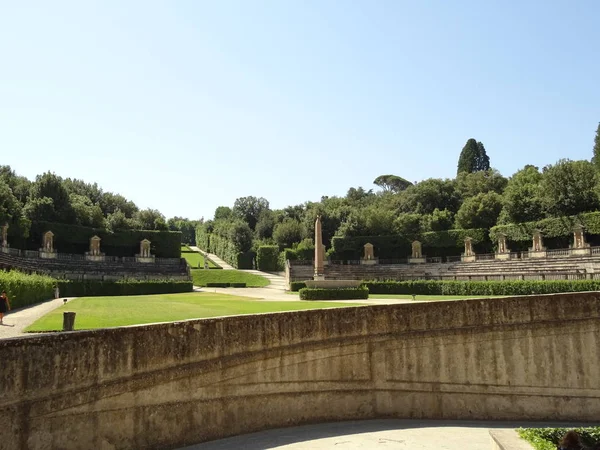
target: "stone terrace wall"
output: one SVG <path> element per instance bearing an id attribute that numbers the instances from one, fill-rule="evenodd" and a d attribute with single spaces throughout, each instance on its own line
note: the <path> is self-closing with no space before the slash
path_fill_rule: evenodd
<path id="1" fill-rule="evenodd" d="M 362 307 L 233 317 L 0 340 L 0 441 L 5 449 L 166 449 L 257 430 L 313 422 L 387 417 L 441 419 L 567 420 L 592 421 L 600 417 L 600 292 L 557 295 Z"/>

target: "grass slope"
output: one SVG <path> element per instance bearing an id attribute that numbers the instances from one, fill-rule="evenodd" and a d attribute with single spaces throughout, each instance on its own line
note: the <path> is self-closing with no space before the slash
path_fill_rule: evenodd
<path id="1" fill-rule="evenodd" d="M 78 330 L 174 321 L 190 319 L 233 315 L 339 307 L 358 305 L 334 302 L 270 301 L 256 300 L 230 295 L 207 293 L 186 293 L 182 294 L 173 294 L 138 296 L 104 297 L 91 297 L 75 299 L 39 319 L 24 331 L 47 331 L 62 330 L 63 311 L 77 312 L 75 326 Z"/>
<path id="2" fill-rule="evenodd" d="M 214 270 L 192 269 L 192 274 L 193 284 L 196 286 L 206 286 L 206 283 L 246 283 L 247 287 L 261 287 L 268 286 L 270 283 L 268 279 L 259 275 L 236 270 Z"/>
<path id="3" fill-rule="evenodd" d="M 183 258 L 185 258 L 189 265 L 193 268 L 204 268 L 204 262 L 205 258 L 201 253 L 193 251 L 187 246 L 181 246 L 181 254 Z M 208 259 L 208 267 L 219 267 L 214 262 Z"/>

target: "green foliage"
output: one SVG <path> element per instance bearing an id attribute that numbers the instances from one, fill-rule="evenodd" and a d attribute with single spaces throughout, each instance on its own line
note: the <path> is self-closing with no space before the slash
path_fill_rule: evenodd
<path id="1" fill-rule="evenodd" d="M 580 427 L 578 428 L 520 428 L 517 430 L 520 437 L 531 443 L 536 450 L 556 450 L 558 444 L 567 432 L 573 430 L 578 434 L 583 444 L 590 448 L 600 443 L 600 427 Z"/>
<path id="2" fill-rule="evenodd" d="M 244 288 L 246 287 L 246 283 L 234 282 L 230 283 L 226 282 L 209 282 L 205 284 L 207 288 L 230 288 L 228 287 L 237 288 Z"/>
<path id="3" fill-rule="evenodd" d="M 460 196 L 456 189 L 456 184 L 454 180 L 431 179 L 427 179 L 407 188 L 402 194 L 399 200 L 399 208 L 401 212 L 423 214 L 432 214 L 436 208 L 441 210 L 446 209 L 452 212 L 456 212 L 460 205 Z"/>
<path id="4" fill-rule="evenodd" d="M 598 175 L 593 165 L 587 161 L 572 161 L 564 159 L 553 165 L 545 167 L 541 184 L 541 198 L 546 211 L 553 216 L 561 216 L 572 215 L 584 212 L 597 210 L 600 206 L 600 199 L 598 195 Z"/>
<path id="5" fill-rule="evenodd" d="M 411 241 L 405 237 L 400 235 L 393 235 L 389 236 L 368 236 L 346 237 L 334 237 L 332 240 L 332 251 L 330 255 L 333 260 L 359 260 L 364 253 L 364 244 L 371 243 L 374 247 L 375 256 L 381 259 L 397 259 L 406 258 L 411 253 Z"/>
<path id="6" fill-rule="evenodd" d="M 475 139 L 471 138 L 466 143 L 461 152 L 458 163 L 457 174 L 464 172 L 470 173 L 489 170 L 490 166 L 489 158 L 483 145 L 481 142 L 477 142 Z"/>
<path id="7" fill-rule="evenodd" d="M 241 269 L 252 269 L 253 265 L 254 253 L 249 250 L 252 244 L 252 231 L 246 223 L 238 219 L 231 221 L 221 220 L 216 222 L 210 221 L 205 222 L 198 225 L 196 231 L 196 241 L 198 246 L 205 251 L 215 254 L 232 266 Z"/>
<path id="8" fill-rule="evenodd" d="M 325 289 L 317 288 L 303 288 L 299 290 L 299 294 L 300 300 L 340 300 L 363 299 L 368 299 L 370 290 L 365 287 L 359 287 L 357 288 Z"/>
<path id="9" fill-rule="evenodd" d="M 46 220 L 70 224 L 75 223 L 75 215 L 71 205 L 69 193 L 63 184 L 61 177 L 49 172 L 36 176 L 36 181 L 32 184 L 30 193 L 31 197 L 31 201 L 40 200 L 46 198 L 52 199 L 52 209 L 48 208 L 45 209 L 49 215 L 43 218 Z"/>
<path id="10" fill-rule="evenodd" d="M 501 296 L 547 294 L 569 292 L 576 292 L 595 291 L 600 289 L 600 280 L 577 280 L 527 281 L 452 281 L 427 280 L 417 280 L 413 281 L 390 281 L 382 282 L 368 281 L 363 283 L 369 290 L 370 294 L 425 295 L 490 296 Z"/>
<path id="11" fill-rule="evenodd" d="M 501 195 L 507 184 L 508 180 L 504 177 L 496 170 L 490 169 L 491 170 L 479 171 L 471 173 L 467 172 L 462 172 L 457 175 L 456 180 L 456 189 L 460 196 L 464 199 L 475 196 L 482 193 L 495 192 Z"/>
<path id="12" fill-rule="evenodd" d="M 140 230 L 129 230 L 112 233 L 104 229 L 92 228 L 57 223 L 39 222 L 34 222 L 31 226 L 30 236 L 25 243 L 25 248 L 36 250 L 41 246 L 43 234 L 50 229 L 54 234 L 54 246 L 61 253 L 83 254 L 89 250 L 89 239 L 95 235 L 101 237 L 101 251 L 111 256 L 133 256 L 140 252 L 140 240 L 147 239 L 151 241 L 151 253 L 158 257 L 169 258 L 180 258 L 181 232 Z"/>
<path id="13" fill-rule="evenodd" d="M 395 192 L 393 193 L 401 192 L 413 184 L 411 182 L 401 177 L 394 175 L 380 175 L 372 182 L 376 185 L 380 187 L 387 192 Z"/>
<path id="14" fill-rule="evenodd" d="M 34 304 L 54 298 L 54 287 L 57 281 L 49 276 L 23 274 L 17 271 L 4 272 L 0 271 L 0 291 L 6 291 L 12 309 L 18 308 Z"/>
<path id="15" fill-rule="evenodd" d="M 141 210 L 135 213 L 134 218 L 138 225 L 138 227 L 144 230 L 167 230 L 168 228 L 166 223 L 165 218 L 158 210 L 150 209 L 144 209 L 146 210 Z"/>
<path id="16" fill-rule="evenodd" d="M 20 218 L 21 214 L 21 205 L 19 201 L 8 184 L 0 177 L 0 227 L 7 223 L 12 223 Z"/>
<path id="17" fill-rule="evenodd" d="M 140 295 L 193 292 L 193 283 L 186 281 L 172 281 L 168 280 L 164 281 L 156 280 L 150 281 L 122 280 L 114 282 L 92 281 L 68 281 L 60 280 L 58 284 L 61 297 L 111 296 Z"/>
<path id="18" fill-rule="evenodd" d="M 252 231 L 254 231 L 259 218 L 262 212 L 269 209 L 269 202 L 263 198 L 258 198 L 251 196 L 236 199 L 232 210 L 234 215 L 242 219 L 248 224 Z"/>
<path id="19" fill-rule="evenodd" d="M 502 208 L 502 197 L 495 192 L 489 192 L 485 193 L 481 193 L 464 201 L 456 215 L 456 224 L 458 228 L 466 229 L 477 228 L 484 228 L 488 229 L 496 224 Z"/>
<path id="20" fill-rule="evenodd" d="M 269 210 L 264 210 L 260 215 L 255 229 L 256 237 L 259 239 L 268 239 L 272 238 L 275 225 L 275 220 L 273 212 Z"/>
<path id="21" fill-rule="evenodd" d="M 404 236 L 408 239 L 413 240 L 417 239 L 420 234 L 422 230 L 422 225 L 423 217 L 419 214 L 411 214 L 405 213 L 399 215 L 394 221 L 395 231 L 399 234 Z"/>
<path id="22" fill-rule="evenodd" d="M 423 232 L 432 231 L 443 231 L 452 229 L 454 222 L 454 215 L 452 212 L 445 209 L 444 210 L 440 210 L 436 208 L 432 214 L 422 216 L 421 228 Z"/>
<path id="23" fill-rule="evenodd" d="M 290 290 L 293 292 L 298 292 L 300 289 L 305 288 L 306 288 L 306 283 L 302 281 L 295 281 L 290 283 Z"/>
<path id="24" fill-rule="evenodd" d="M 230 207 L 224 206 L 220 206 L 216 208 L 214 215 L 214 219 L 215 221 L 220 220 L 228 220 L 232 217 L 233 213 L 233 212 Z"/>
<path id="25" fill-rule="evenodd" d="M 304 235 L 304 230 L 301 223 L 297 220 L 285 218 L 284 221 L 276 225 L 273 232 L 273 238 L 280 247 L 291 247 L 293 244 L 301 241 Z"/>
<path id="26" fill-rule="evenodd" d="M 75 217 L 75 223 L 79 225 L 100 228 L 104 227 L 104 223 L 105 219 L 101 209 L 97 204 L 93 204 L 89 198 L 85 196 L 77 194 L 70 194 L 70 201 Z"/>
<path id="27" fill-rule="evenodd" d="M 282 269 L 279 264 L 279 246 L 265 246 L 267 245 L 258 247 L 256 259 L 257 259 L 258 270 L 269 272 L 274 272 Z"/>
<path id="28" fill-rule="evenodd" d="M 508 182 L 503 195 L 503 202 L 504 212 L 509 222 L 516 223 L 534 221 L 543 218 L 544 212 L 542 197 L 541 185 L 542 175 L 536 166 L 528 165 L 521 170 L 515 173 Z"/>
<path id="29" fill-rule="evenodd" d="M 596 131 L 596 135 L 594 140 L 593 155 L 591 162 L 595 166 L 597 170 L 600 169 L 600 122 Z"/>

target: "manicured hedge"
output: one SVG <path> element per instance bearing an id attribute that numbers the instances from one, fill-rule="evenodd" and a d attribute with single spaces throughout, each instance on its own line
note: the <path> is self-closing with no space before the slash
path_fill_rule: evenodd
<path id="1" fill-rule="evenodd" d="M 496 295 L 500 296 L 542 294 L 569 292 L 595 291 L 600 290 L 600 280 L 572 280 L 528 281 L 449 281 L 427 280 L 418 280 L 414 281 L 364 282 L 363 286 L 367 287 L 371 294 L 422 295 L 455 295 L 459 296 L 474 295 Z"/>
<path id="2" fill-rule="evenodd" d="M 186 281 L 146 281 L 124 280 L 113 282 L 91 281 L 59 281 L 58 283 L 61 297 L 109 296 L 138 295 L 143 295 L 173 293 L 193 292 L 193 283 Z"/>
<path id="3" fill-rule="evenodd" d="M 8 272 L 0 272 L 0 291 L 6 291 L 12 309 L 18 308 L 34 304 L 54 298 L 54 287 L 57 281 L 49 276 L 37 275 L 30 275 L 15 271 Z"/>
<path id="4" fill-rule="evenodd" d="M 231 282 L 232 283 L 225 282 L 219 283 L 221 282 L 214 282 L 212 283 L 206 283 L 206 287 L 221 288 L 226 288 L 230 287 L 235 288 L 243 288 L 247 287 L 247 283 Z"/>
<path id="5" fill-rule="evenodd" d="M 61 253 L 83 254 L 89 250 L 89 239 L 95 235 L 101 238 L 100 248 L 102 252 L 110 256 L 131 257 L 140 252 L 140 242 L 144 239 L 151 241 L 151 253 L 158 257 L 167 258 L 181 258 L 181 232 L 177 231 L 131 230 L 120 231 L 114 233 L 104 229 L 92 228 L 74 225 L 44 222 L 32 222 L 29 238 L 22 243 L 12 244 L 13 247 L 22 247 L 32 250 L 38 250 L 42 245 L 44 232 L 52 231 L 54 235 L 54 247 Z"/>
<path id="6" fill-rule="evenodd" d="M 583 427 L 579 428 L 521 428 L 517 430 L 520 437 L 531 443 L 536 450 L 555 450 L 563 436 L 569 431 L 573 430 L 579 435 L 582 442 L 587 448 L 591 448 L 600 443 L 600 427 Z"/>
<path id="7" fill-rule="evenodd" d="M 359 287 L 357 288 L 329 289 L 313 288 L 303 288 L 299 290 L 300 300 L 339 300 L 362 299 L 368 299 L 370 290 L 365 287 Z"/>
<path id="8" fill-rule="evenodd" d="M 280 270 L 279 261 L 279 247 L 275 245 L 264 245 L 258 247 L 256 258 L 257 262 L 258 270 L 269 272 L 272 272 Z"/>
<path id="9" fill-rule="evenodd" d="M 364 253 L 364 244 L 369 243 L 373 244 L 376 257 L 382 259 L 402 259 L 410 256 L 412 249 L 412 241 L 400 235 L 391 236 L 369 236 L 347 237 L 332 237 L 332 244 L 331 259 L 344 260 L 360 259 Z M 422 244 L 422 253 L 429 257 L 440 256 L 460 256 L 464 251 L 464 242 L 467 237 L 472 237 L 474 249 L 477 253 L 490 253 L 494 247 L 488 236 L 487 230 L 481 229 L 465 229 L 434 232 L 422 233 L 419 239 Z"/>
<path id="10" fill-rule="evenodd" d="M 290 283 L 290 289 L 292 292 L 296 292 L 303 288 L 306 288 L 306 283 L 302 281 L 295 281 Z"/>
<path id="11" fill-rule="evenodd" d="M 196 232 L 196 240 L 200 248 L 208 252 L 216 255 L 232 266 L 239 269 L 253 269 L 253 261 L 256 255 L 253 251 L 241 252 L 231 240 L 213 233 L 208 233 L 203 225 L 198 225 Z"/>
<path id="12" fill-rule="evenodd" d="M 534 222 L 520 223 L 522 224 L 499 225 L 491 228 L 490 233 L 490 237 L 495 243 L 500 233 L 506 234 L 509 248 L 514 251 L 525 250 L 532 245 L 533 234 L 536 229 L 541 231 L 544 238 L 544 244 L 549 248 L 568 248 L 573 242 L 573 228 L 577 225 L 582 225 L 586 234 L 588 235 L 588 241 L 594 245 L 600 245 L 600 212 L 594 212 L 580 214 L 576 216 L 569 216 L 557 218 L 549 218 Z"/>

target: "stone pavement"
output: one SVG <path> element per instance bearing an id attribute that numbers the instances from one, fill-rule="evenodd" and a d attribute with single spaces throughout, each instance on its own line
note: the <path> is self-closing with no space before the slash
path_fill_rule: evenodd
<path id="1" fill-rule="evenodd" d="M 486 450 L 491 449 L 490 429 L 513 429 L 520 426 L 532 426 L 532 424 L 521 423 L 464 421 L 398 420 L 370 420 L 329 423 L 271 430 L 214 441 L 187 447 L 179 450 L 220 450 L 242 448 L 246 450 L 281 449 L 289 450 L 328 449 L 360 450 L 377 449 L 446 450 Z"/>
<path id="2" fill-rule="evenodd" d="M 47 301 L 43 303 L 38 304 L 10 311 L 5 316 L 3 320 L 4 324 L 0 326 L 0 339 L 22 336 L 31 334 L 25 333 L 23 330 L 34 322 L 39 318 L 64 304 L 62 296 L 61 298 Z"/>

